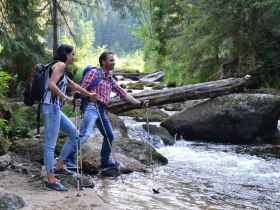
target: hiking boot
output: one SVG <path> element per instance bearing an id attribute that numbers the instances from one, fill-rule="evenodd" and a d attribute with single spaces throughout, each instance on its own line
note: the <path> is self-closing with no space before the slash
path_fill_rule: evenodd
<path id="1" fill-rule="evenodd" d="M 58 179 L 55 179 L 53 183 L 47 183 L 44 185 L 44 189 L 49 190 L 64 191 L 68 191 L 68 188 L 64 187 L 60 182 Z"/>
<path id="2" fill-rule="evenodd" d="M 110 161 L 105 162 L 101 162 L 101 167 L 102 169 L 107 168 L 115 168 L 119 166 L 119 163 L 114 161 L 108 160 Z"/>
<path id="3" fill-rule="evenodd" d="M 75 173 L 64 168 L 59 169 L 55 169 L 54 167 L 54 174 L 56 175 L 60 175 L 71 176 L 75 174 Z"/>
<path id="4" fill-rule="evenodd" d="M 112 169 L 107 169 L 106 171 L 106 169 L 101 171 L 101 173 L 99 173 L 103 176 L 110 177 L 116 177 L 120 176 L 120 173 L 116 170 L 114 169 L 116 168 L 110 168 Z"/>

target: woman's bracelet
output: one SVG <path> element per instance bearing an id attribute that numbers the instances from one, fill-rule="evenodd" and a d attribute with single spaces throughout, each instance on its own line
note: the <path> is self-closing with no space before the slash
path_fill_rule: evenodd
<path id="1" fill-rule="evenodd" d="M 65 101 L 67 100 L 68 96 L 66 95 L 62 98 L 62 101 L 66 102 Z"/>

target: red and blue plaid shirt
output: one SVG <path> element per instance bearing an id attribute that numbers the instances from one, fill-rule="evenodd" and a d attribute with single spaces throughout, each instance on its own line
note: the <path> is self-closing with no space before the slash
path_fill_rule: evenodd
<path id="1" fill-rule="evenodd" d="M 117 93 L 115 94 L 121 98 L 124 98 L 126 95 L 127 94 L 125 90 L 118 85 L 112 77 L 113 84 L 111 84 L 110 74 L 105 72 L 102 68 L 102 78 L 98 85 L 93 88 L 94 89 L 90 91 L 93 93 L 97 93 L 98 94 L 100 99 L 97 101 L 104 105 L 108 105 L 110 94 L 112 92 Z M 81 87 L 86 88 L 84 89 L 89 90 L 91 84 L 97 79 L 98 75 L 98 71 L 95 69 L 90 71 L 86 74 L 86 75 L 81 85 Z"/>

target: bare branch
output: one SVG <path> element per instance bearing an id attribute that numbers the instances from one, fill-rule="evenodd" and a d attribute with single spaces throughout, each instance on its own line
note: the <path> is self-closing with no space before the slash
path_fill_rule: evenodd
<path id="1" fill-rule="evenodd" d="M 63 11 L 61 8 L 60 4 L 57 2 L 59 10 L 60 10 L 61 15 L 62 15 L 64 20 L 66 24 L 68 29 L 69 29 L 70 33 L 73 38 L 76 45 L 77 45 L 77 42 L 71 29 L 70 26 L 69 26 Z"/>

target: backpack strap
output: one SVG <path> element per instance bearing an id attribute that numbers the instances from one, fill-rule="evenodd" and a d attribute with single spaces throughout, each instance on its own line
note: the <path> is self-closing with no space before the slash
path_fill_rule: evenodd
<path id="1" fill-rule="evenodd" d="M 83 80 L 84 78 L 88 72 L 92 69 L 96 69 L 98 73 L 98 75 L 94 82 L 91 84 L 88 90 L 89 91 L 93 90 L 99 83 L 102 79 L 102 70 L 100 68 L 91 66 L 92 65 L 88 65 L 84 71 L 84 72 L 82 76 Z M 88 100 L 88 98 L 83 98 L 81 95 L 82 103 L 81 107 L 82 109 L 82 113 L 85 105 L 86 106 L 87 106 Z M 110 74 L 110 78 L 109 79 L 111 87 L 113 87 L 114 83 L 112 76 Z"/>
<path id="2" fill-rule="evenodd" d="M 101 81 L 102 77 L 102 72 L 100 68 L 94 68 L 97 70 L 98 74 L 97 78 L 95 80 L 90 86 L 89 91 L 93 90 L 95 86 L 97 86 L 100 81 Z"/>
<path id="3" fill-rule="evenodd" d="M 41 102 L 38 103 L 37 112 L 37 133 L 36 138 L 40 138 L 40 112 Z"/>
<path id="4" fill-rule="evenodd" d="M 114 85 L 114 81 L 112 75 L 110 73 L 110 80 L 111 86 L 113 89 Z"/>

